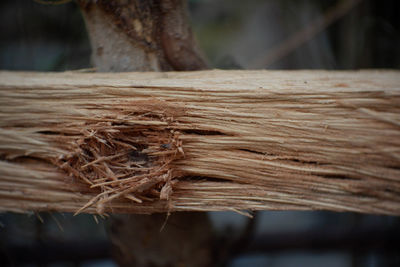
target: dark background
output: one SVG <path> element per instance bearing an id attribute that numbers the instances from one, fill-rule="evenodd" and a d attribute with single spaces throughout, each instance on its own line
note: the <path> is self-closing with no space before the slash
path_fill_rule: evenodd
<path id="1" fill-rule="evenodd" d="M 329 12 L 336 12 L 341 1 L 325 0 L 252 0 L 248 1 L 230 0 L 190 0 L 189 4 L 193 28 L 198 40 L 212 67 L 227 69 L 243 68 L 294 69 L 329 69 L 400 68 L 400 0 L 375 1 L 371 0 L 362 1 L 330 25 L 324 25 L 320 31 L 299 42 L 272 62 L 262 61 L 263 57 L 285 45 L 286 41 L 303 32 L 302 29 L 313 28 L 319 19 Z M 297 212 L 286 211 L 272 212 L 258 212 L 255 219 L 255 232 L 229 257 L 228 266 L 386 266 L 400 266 L 400 221 L 398 217 L 326 212 L 317 211 Z M 90 46 L 81 14 L 75 3 L 44 5 L 31 0 L 2 0 L 0 4 L 0 69 L 15 70 L 50 71 L 90 68 Z M 74 217 L 70 214 L 58 213 L 23 214 L 3 213 L 0 217 L 0 266 L 116 266 L 110 258 L 110 246 L 106 232 L 108 221 L 91 215 L 81 215 Z M 248 221 L 246 217 L 230 212 L 212 213 L 210 214 L 220 245 L 228 244 L 237 238 Z"/>

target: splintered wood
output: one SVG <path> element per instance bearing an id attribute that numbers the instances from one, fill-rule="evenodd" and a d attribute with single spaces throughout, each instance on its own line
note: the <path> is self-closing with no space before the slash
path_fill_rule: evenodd
<path id="1" fill-rule="evenodd" d="M 400 215 L 400 71 L 215 71 L 168 73 L 82 73 L 76 72 L 52 73 L 0 72 L 0 210 L 18 212 L 52 210 L 57 211 L 103 213 L 113 212 L 144 213 L 177 211 L 248 210 L 305 210 L 316 209 Z"/>

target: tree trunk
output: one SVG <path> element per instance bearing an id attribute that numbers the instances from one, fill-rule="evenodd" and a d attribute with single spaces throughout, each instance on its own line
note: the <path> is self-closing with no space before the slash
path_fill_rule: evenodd
<path id="1" fill-rule="evenodd" d="M 181 0 L 169 0 L 147 1 L 140 0 L 114 1 L 101 0 L 95 1 L 80 0 L 79 2 L 85 19 L 92 47 L 92 61 L 97 70 L 102 72 L 133 71 L 158 71 L 181 70 L 199 70 L 208 68 L 198 49 L 189 24 L 186 2 Z"/>
<path id="2" fill-rule="evenodd" d="M 187 20 L 188 14 L 185 0 L 162 0 L 154 1 L 132 0 L 123 1 L 113 0 L 86 1 L 81 0 L 80 4 L 82 9 L 92 45 L 92 61 L 97 70 L 103 72 L 134 71 L 200 70 L 207 67 L 199 53 Z M 190 222 L 192 231 L 169 230 L 174 226 L 167 225 L 165 231 L 161 233 L 156 228 L 161 226 L 166 216 L 152 215 L 145 216 L 133 215 L 118 218 L 111 229 L 111 238 L 117 251 L 116 259 L 121 266 L 175 266 L 179 264 L 183 266 L 209 266 L 209 256 L 204 241 L 211 236 L 209 232 L 210 224 L 206 214 L 187 214 L 173 215 L 173 220 L 178 224 L 186 225 Z M 195 235 L 197 229 L 203 229 L 204 235 Z M 143 243 L 147 243 L 146 249 L 138 249 Z M 198 220 L 191 220 L 192 216 Z M 124 228 L 122 232 L 118 227 Z"/>

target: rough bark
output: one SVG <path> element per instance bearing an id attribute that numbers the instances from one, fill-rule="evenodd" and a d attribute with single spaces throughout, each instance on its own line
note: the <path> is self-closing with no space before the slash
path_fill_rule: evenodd
<path id="1" fill-rule="evenodd" d="M 92 61 L 97 70 L 102 72 L 131 71 L 157 71 L 180 70 L 199 70 L 207 68 L 206 64 L 198 49 L 188 21 L 186 2 L 181 0 L 169 0 L 147 1 L 138 0 L 116 1 L 98 0 L 100 1 L 79 0 L 81 9 L 84 16 L 92 46 Z"/>

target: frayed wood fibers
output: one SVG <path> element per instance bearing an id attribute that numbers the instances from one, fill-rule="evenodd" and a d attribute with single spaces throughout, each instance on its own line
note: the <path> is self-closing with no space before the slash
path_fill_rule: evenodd
<path id="1" fill-rule="evenodd" d="M 179 133 L 168 127 L 172 120 L 173 114 L 166 104 L 160 101 L 145 102 L 141 101 L 135 102 L 123 102 L 109 106 L 110 114 L 106 116 L 99 114 L 92 119 L 86 118 L 84 124 L 68 125 L 69 137 L 63 136 L 66 131 L 58 130 L 51 133 L 59 136 L 54 141 L 61 140 L 63 149 L 71 152 L 63 155 L 54 162 L 69 174 L 84 181 L 92 188 L 99 188 L 101 192 L 75 213 L 79 213 L 95 203 L 98 214 L 103 214 L 105 204 L 116 198 L 125 198 L 138 203 L 145 201 L 151 201 L 155 198 L 168 200 L 172 191 L 173 179 L 173 172 L 170 166 L 171 162 L 183 154 L 179 137 Z"/>
<path id="2" fill-rule="evenodd" d="M 332 72 L 318 71 L 274 72 L 262 71 L 207 71 L 182 73 L 124 73 L 106 74 L 60 73 L 56 74 L 0 73 L 0 194 L 2 210 L 52 210 L 82 212 L 127 212 L 146 213 L 172 211 L 318 209 L 388 214 L 400 214 L 400 74 L 390 71 Z"/>

